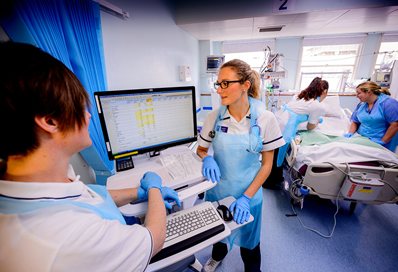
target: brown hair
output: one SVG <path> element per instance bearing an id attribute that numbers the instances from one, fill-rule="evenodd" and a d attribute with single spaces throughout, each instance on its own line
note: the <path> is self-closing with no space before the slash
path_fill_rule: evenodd
<path id="1" fill-rule="evenodd" d="M 241 80 L 241 84 L 245 82 L 247 80 L 251 83 L 250 87 L 248 90 L 248 95 L 251 97 L 256 98 L 260 98 L 261 93 L 260 92 L 260 76 L 258 72 L 251 69 L 251 67 L 245 62 L 241 60 L 237 59 L 233 59 L 233 60 L 227 62 L 222 65 L 220 69 L 228 67 L 232 68 L 237 74 L 240 78 Z"/>
<path id="2" fill-rule="evenodd" d="M 0 44 L 0 122 L 4 129 L 0 135 L 0 156 L 7 161 L 8 155 L 25 155 L 34 150 L 40 145 L 34 118 L 48 116 L 58 121 L 60 131 L 65 133 L 81 127 L 85 124 L 85 108 L 90 106 L 90 101 L 87 93 L 78 79 L 64 64 L 47 53 L 31 45 L 19 43 L 8 42 Z"/>
<path id="3" fill-rule="evenodd" d="M 367 81 L 360 84 L 355 88 L 358 89 L 364 92 L 368 92 L 369 91 L 378 96 L 379 95 L 382 93 L 381 88 L 378 84 L 372 81 Z"/>
<path id="4" fill-rule="evenodd" d="M 311 82 L 309 86 L 306 89 L 302 90 L 298 96 L 298 99 L 305 99 L 303 100 L 307 101 L 310 99 L 314 99 L 320 96 L 324 91 L 329 89 L 329 85 L 327 81 L 323 80 L 319 77 L 315 77 Z"/>
<path id="5" fill-rule="evenodd" d="M 391 96 L 391 94 L 388 88 L 386 87 L 381 87 L 380 91 L 382 92 L 380 93 L 383 93 L 389 96 Z"/>

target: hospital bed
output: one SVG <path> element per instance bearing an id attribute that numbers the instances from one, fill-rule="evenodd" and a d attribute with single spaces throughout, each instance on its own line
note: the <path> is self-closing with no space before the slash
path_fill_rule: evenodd
<path id="1" fill-rule="evenodd" d="M 331 117 L 325 117 L 323 122 L 315 131 L 299 131 L 291 143 L 285 158 L 285 168 L 288 174 L 285 178 L 288 183 L 288 189 L 293 200 L 303 202 L 305 195 L 315 195 L 321 198 L 335 200 L 342 199 L 350 201 L 352 212 L 357 202 L 371 204 L 398 203 L 398 155 L 360 135 L 347 139 L 340 136 L 347 131 L 349 120 L 345 111 L 339 110 L 339 114 Z"/>

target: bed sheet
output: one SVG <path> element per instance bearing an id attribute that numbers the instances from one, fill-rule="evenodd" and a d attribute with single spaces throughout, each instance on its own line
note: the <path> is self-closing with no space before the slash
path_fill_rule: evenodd
<path id="1" fill-rule="evenodd" d="M 369 162 L 370 161 L 383 161 L 398 164 L 398 155 L 383 147 L 371 141 L 367 137 L 358 136 L 347 139 L 343 137 L 328 136 L 318 131 L 308 131 L 299 133 L 302 142 L 298 147 L 297 155 L 293 166 L 296 170 L 300 169 L 303 165 L 308 165 L 315 162 L 319 163 L 323 162 L 340 163 Z"/>

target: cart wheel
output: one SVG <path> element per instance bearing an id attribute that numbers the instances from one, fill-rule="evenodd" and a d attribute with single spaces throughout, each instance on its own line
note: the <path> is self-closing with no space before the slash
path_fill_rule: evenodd
<path id="1" fill-rule="evenodd" d="M 351 202 L 349 208 L 349 213 L 351 216 L 354 212 L 356 208 L 357 204 L 357 202 Z"/>

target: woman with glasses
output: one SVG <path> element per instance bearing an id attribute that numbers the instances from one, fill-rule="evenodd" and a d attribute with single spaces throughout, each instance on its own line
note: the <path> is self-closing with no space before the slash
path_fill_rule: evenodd
<path id="1" fill-rule="evenodd" d="M 206 192 L 206 201 L 213 201 L 219 200 L 231 195 L 236 199 L 229 208 L 233 214 L 234 221 L 239 224 L 246 223 L 252 214 L 255 221 L 240 228 L 225 240 L 214 245 L 211 257 L 204 266 L 204 271 L 214 271 L 227 254 L 228 250 L 227 241 L 230 247 L 234 244 L 239 246 L 246 271 L 260 271 L 261 262 L 260 245 L 260 240 L 262 200 L 262 194 L 261 185 L 270 173 L 275 149 L 283 145 L 284 143 L 277 121 L 273 114 L 265 109 L 265 104 L 258 100 L 260 93 L 260 81 L 259 74 L 251 69 L 248 64 L 240 60 L 235 59 L 222 65 L 218 75 L 218 79 L 215 85 L 221 100 L 221 105 L 219 109 L 214 110 L 208 115 L 198 139 L 198 145 L 197 153 L 203 160 L 203 174 L 207 179 L 218 183 L 215 187 Z M 214 157 L 207 153 L 211 145 L 214 152 Z M 258 159 L 261 154 L 261 161 Z"/>

